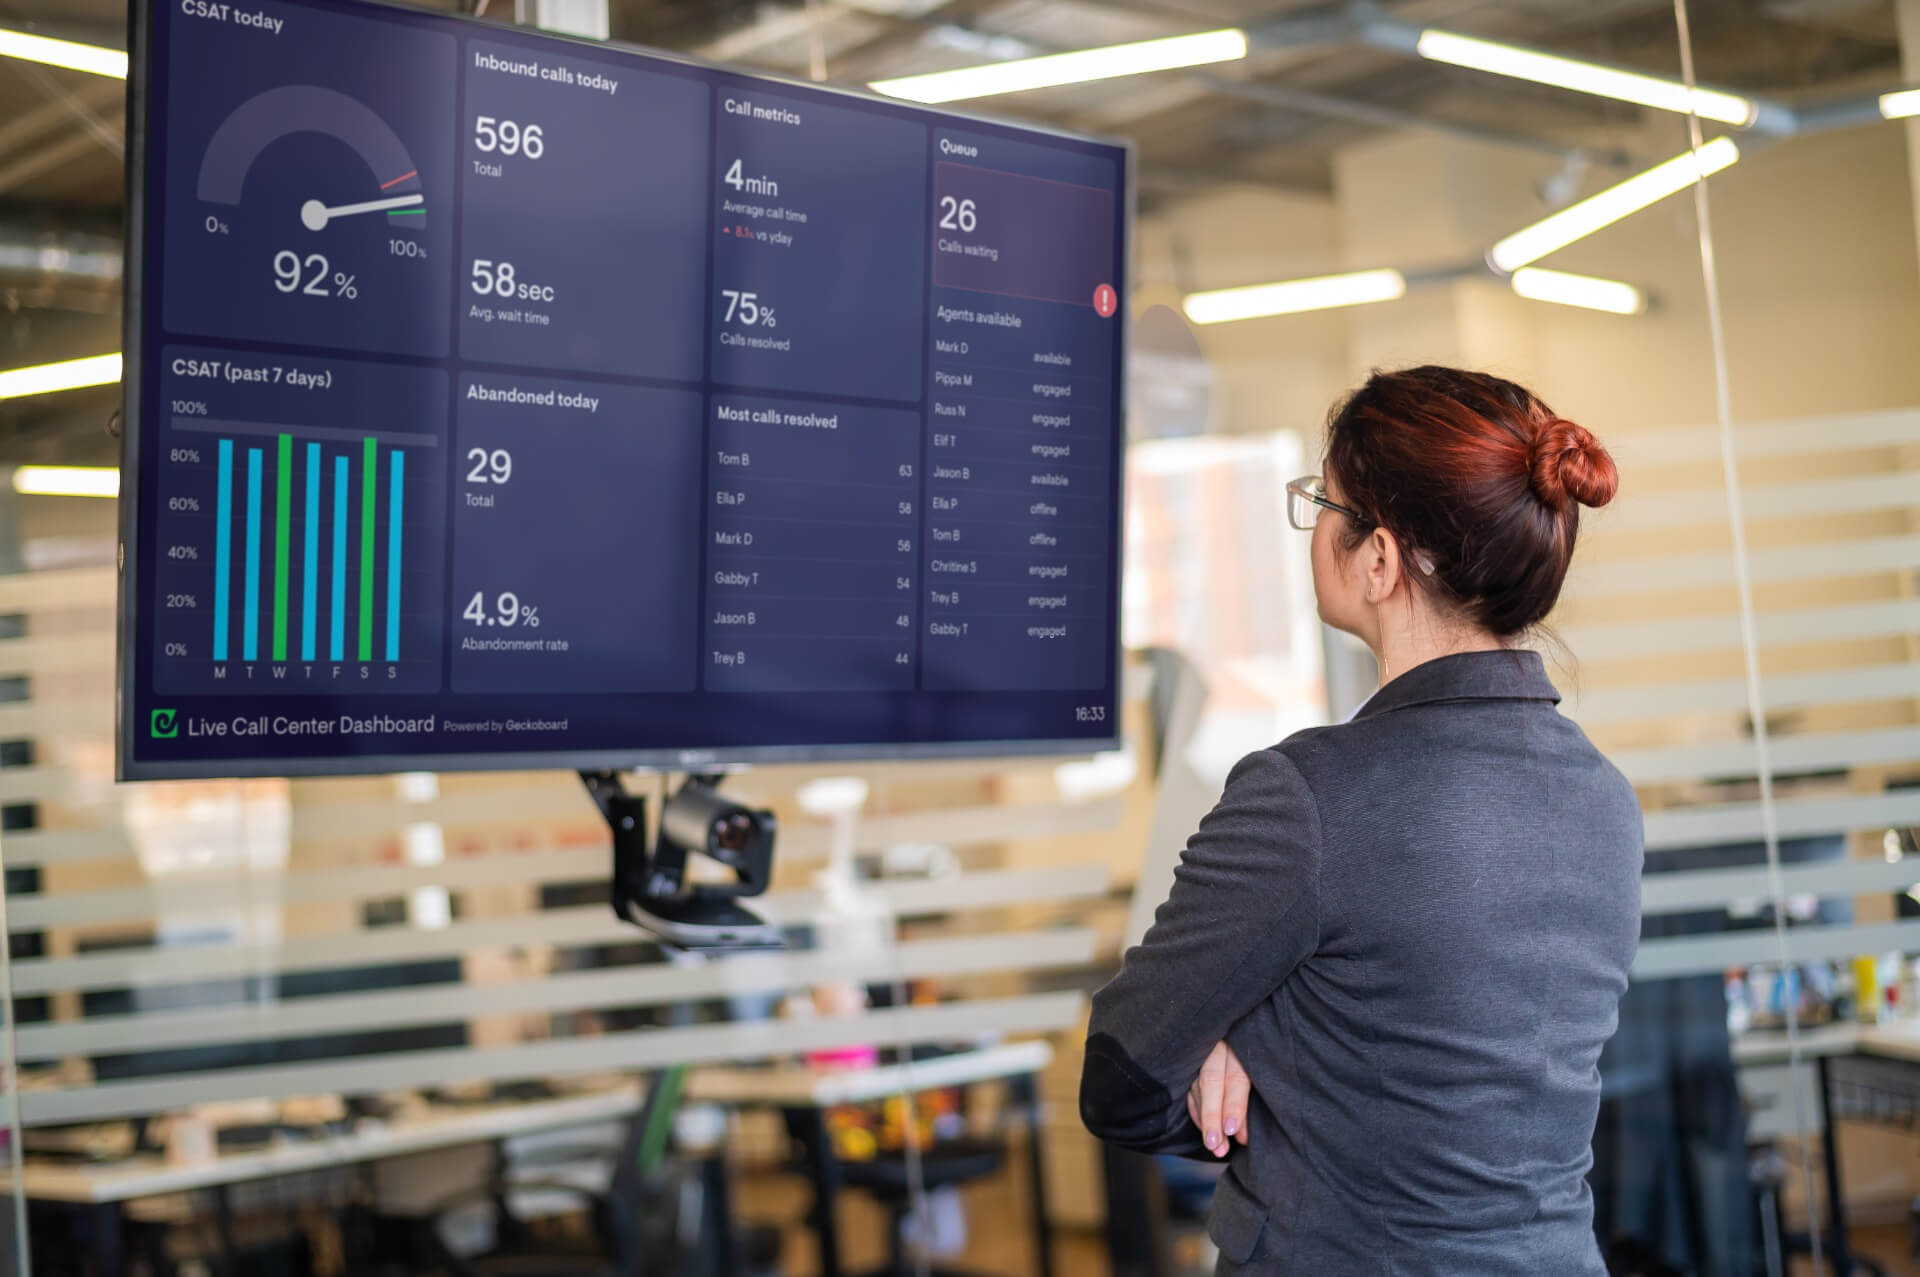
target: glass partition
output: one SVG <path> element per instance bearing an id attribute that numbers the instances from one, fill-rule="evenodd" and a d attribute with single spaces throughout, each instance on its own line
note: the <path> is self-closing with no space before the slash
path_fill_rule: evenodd
<path id="1" fill-rule="evenodd" d="M 1606 510 L 1585 513 L 1573 577 L 1540 645 L 1571 715 L 1634 782 L 1647 820 L 1643 940 L 1616 1034 L 1600 1061 L 1603 1092 L 1591 1178 L 1599 1241 L 1617 1271 L 1747 1274 L 1764 1269 L 1763 1213 L 1796 1225 L 1805 1139 L 1819 1127 L 1811 1080 L 1794 1069 L 1787 1037 L 1851 1014 L 1832 963 L 1786 960 L 1777 918 L 1844 927 L 1850 902 L 1802 900 L 1801 883 L 1846 856 L 1843 820 L 1793 820 L 1772 840 L 1757 789 L 1760 756 L 1743 667 L 1740 582 L 1716 409 L 1714 324 L 1700 265 L 1700 223 L 1684 180 L 1666 197 L 1541 253 L 1541 222 L 1692 150 L 1687 118 L 1481 71 L 1380 56 L 1379 75 L 1396 77 L 1418 112 L 1332 148 L 1324 195 L 1246 183 L 1167 202 L 1142 218 L 1143 278 L 1160 296 L 1359 271 L 1398 270 L 1405 294 L 1379 303 L 1198 327 L 1196 340 L 1216 379 L 1215 431 L 1252 436 L 1280 426 L 1300 442 L 1304 471 L 1316 470 L 1327 406 L 1372 370 L 1435 362 L 1473 367 L 1518 380 L 1608 445 L 1621 468 L 1620 497 Z M 1432 21 L 1457 35 L 1525 44 L 1678 79 L 1684 52 L 1670 10 L 1616 16 L 1495 4 Z M 1336 716 L 1363 701 L 1378 675 L 1344 638 L 1328 635 L 1326 678 Z M 1783 549 L 1767 588 L 1792 590 L 1829 567 L 1817 555 Z M 1776 430 L 1772 465 L 1803 479 L 1812 462 Z M 1287 127 L 1289 112 L 1250 110 L 1246 131 Z M 1829 361 L 1810 349 L 1794 353 L 1817 367 Z"/>
<path id="2" fill-rule="evenodd" d="M 1911 1272 L 1915 1085 L 1913 953 L 1920 950 L 1913 827 L 1920 822 L 1920 736 L 1916 736 L 1916 566 L 1914 471 L 1920 464 L 1920 369 L 1911 354 L 1920 316 L 1911 125 L 1884 119 L 1879 100 L 1914 68 L 1919 13 L 1907 4 L 1857 6 L 1844 15 L 1787 9 L 1737 17 L 1709 5 L 1681 5 L 1691 11 L 1688 54 L 1699 83 L 1737 87 L 1757 102 L 1755 126 L 1736 133 L 1740 161 L 1707 184 L 1702 257 L 1723 318 L 1724 341 L 1710 363 L 1736 476 L 1751 607 L 1741 612 L 1766 731 L 1765 749 L 1721 782 L 1744 822 L 1779 840 L 1788 946 L 1809 1016 L 1769 1074 L 1792 1080 L 1811 1100 L 1791 1127 L 1769 1131 L 1795 1173 L 1781 1178 L 1779 1200 L 1789 1248 L 1821 1249 L 1839 1270 Z M 1751 978 L 1735 1012 L 1758 1007 Z M 1700 132 L 1707 145 L 1727 128 L 1707 121 Z M 1829 1026 L 1817 1022 L 1827 1000 L 1837 1008 Z"/>

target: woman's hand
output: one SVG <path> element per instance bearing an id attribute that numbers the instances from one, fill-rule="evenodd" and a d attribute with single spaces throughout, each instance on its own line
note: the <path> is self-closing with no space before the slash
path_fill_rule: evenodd
<path id="1" fill-rule="evenodd" d="M 1209 1151 L 1224 1159 L 1230 1151 L 1231 1140 L 1247 1145 L 1247 1108 L 1250 1092 L 1250 1080 L 1237 1057 L 1224 1040 L 1215 1045 L 1189 1089 L 1187 1103 L 1189 1116 L 1202 1133 L 1205 1145 Z"/>

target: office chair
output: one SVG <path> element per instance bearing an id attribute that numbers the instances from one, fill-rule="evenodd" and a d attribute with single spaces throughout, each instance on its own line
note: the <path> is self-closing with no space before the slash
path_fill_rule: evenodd
<path id="1" fill-rule="evenodd" d="M 883 1153 L 869 1161 L 841 1162 L 842 1183 L 866 1192 L 887 1210 L 889 1230 L 889 1262 L 873 1277 L 909 1277 L 916 1271 L 906 1249 L 903 1226 L 914 1205 L 909 1164 L 904 1152 Z M 1002 1141 L 962 1138 L 939 1141 L 920 1152 L 921 1180 L 927 1193 L 977 1180 L 999 1172 L 1005 1162 L 1005 1147 Z M 950 1269 L 929 1268 L 930 1277 L 967 1277 Z"/>
<path id="2" fill-rule="evenodd" d="M 662 1255 L 661 1240 L 649 1236 L 648 1224 L 671 1226 L 677 1212 L 671 1209 L 645 1209 L 653 1195 L 646 1182 L 663 1157 L 686 1070 L 672 1068 L 648 1080 L 645 1101 L 627 1122 L 620 1144 L 611 1153 L 611 1176 L 602 1192 L 558 1177 L 540 1178 L 539 1171 L 570 1163 L 608 1158 L 606 1143 L 559 1144 L 543 1148 L 534 1162 L 511 1166 L 500 1156 L 485 1186 L 440 1203 L 429 1226 L 429 1245 L 435 1266 L 452 1277 L 621 1277 L 642 1271 L 642 1257 Z M 514 1210 L 514 1198 L 533 1193 L 564 1195 L 582 1202 L 589 1225 L 586 1237 L 577 1242 L 543 1236 Z M 447 1239 L 447 1225 L 455 1211 L 486 1203 L 496 1226 L 494 1246 L 479 1255 L 461 1255 Z"/>

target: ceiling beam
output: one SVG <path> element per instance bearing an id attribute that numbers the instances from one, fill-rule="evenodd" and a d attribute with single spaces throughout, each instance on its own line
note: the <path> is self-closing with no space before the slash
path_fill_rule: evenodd
<path id="1" fill-rule="evenodd" d="M 1236 80 L 1212 72 L 1192 73 L 1215 93 L 1255 102 L 1287 112 L 1308 114 L 1370 125 L 1384 129 L 1422 131 L 1564 158 L 1579 158 L 1590 163 L 1612 167 L 1627 167 L 1633 159 L 1623 148 L 1592 148 L 1508 130 L 1501 130 L 1451 121 L 1414 111 L 1312 91 L 1259 82 Z"/>
<path id="2" fill-rule="evenodd" d="M 1450 121 L 1408 110 L 1311 90 L 1292 89 L 1215 72 L 1186 72 L 1186 79 L 1213 94 L 1253 101 L 1294 115 L 1306 114 L 1388 129 L 1425 131 L 1610 167 L 1629 167 L 1633 158 L 1621 148 L 1594 148 L 1513 131 Z M 1250 23 L 1247 28 L 1252 55 L 1342 43 L 1360 38 L 1371 11 L 1339 3 Z M 974 4 L 943 6 L 917 18 L 897 20 L 894 31 L 861 50 L 868 54 L 892 48 L 903 38 L 919 38 L 934 27 L 950 27 L 989 39 L 995 33 L 967 25 L 954 10 L 976 8 Z M 1062 52 L 1066 46 L 1034 43 L 1036 53 Z"/>

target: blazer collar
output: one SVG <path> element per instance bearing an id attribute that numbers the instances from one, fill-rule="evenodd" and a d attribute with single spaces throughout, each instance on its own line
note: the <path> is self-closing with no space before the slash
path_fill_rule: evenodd
<path id="1" fill-rule="evenodd" d="M 1476 700 L 1535 700 L 1558 704 L 1561 698 L 1547 676 L 1541 654 L 1530 650 L 1516 649 L 1462 653 L 1434 659 L 1411 669 L 1379 689 L 1354 716 L 1357 720 L 1417 705 Z"/>

